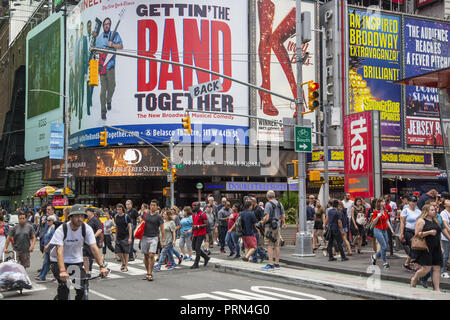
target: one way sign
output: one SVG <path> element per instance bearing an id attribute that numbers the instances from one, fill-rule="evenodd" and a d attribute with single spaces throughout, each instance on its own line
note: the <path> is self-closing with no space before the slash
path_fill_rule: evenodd
<path id="1" fill-rule="evenodd" d="M 195 98 L 223 90 L 223 88 L 221 84 L 219 79 L 213 81 L 189 87 L 189 91 L 192 98 Z"/>

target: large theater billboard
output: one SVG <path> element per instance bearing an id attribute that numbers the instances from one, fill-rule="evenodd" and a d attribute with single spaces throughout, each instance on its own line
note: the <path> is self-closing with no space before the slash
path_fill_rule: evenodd
<path id="1" fill-rule="evenodd" d="M 237 115 L 248 115 L 248 87 L 220 78 L 223 90 L 193 99 L 188 92 L 190 86 L 219 79 L 211 74 L 176 65 L 115 55 L 109 56 L 102 54 L 98 55 L 100 66 L 100 81 L 97 87 L 88 87 L 88 62 L 93 56 L 88 47 L 106 48 L 191 65 L 220 73 L 247 82 L 248 78 L 248 1 L 220 0 L 198 0 L 182 3 L 171 0 L 152 2 L 139 0 L 131 2 L 124 1 L 96 2 L 82 1 L 68 16 L 68 50 L 67 85 L 71 115 L 71 130 L 70 145 L 74 147 L 98 145 L 99 132 L 107 125 L 121 128 L 139 135 L 148 141 L 155 143 L 167 141 L 172 137 L 185 141 L 248 144 L 248 119 Z M 108 143 L 137 143 L 136 137 L 108 129 Z M 189 109 L 194 131 L 189 137 L 183 133 L 182 120 Z M 196 110 L 221 112 L 226 114 L 216 115 L 195 113 Z"/>

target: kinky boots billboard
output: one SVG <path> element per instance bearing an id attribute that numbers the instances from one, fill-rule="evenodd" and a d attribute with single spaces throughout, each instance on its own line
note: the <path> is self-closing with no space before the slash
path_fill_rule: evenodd
<path id="1" fill-rule="evenodd" d="M 369 198 L 381 195 L 381 167 L 380 130 L 379 113 L 375 111 L 368 111 L 345 116 L 344 121 L 344 150 L 345 172 L 345 191 L 350 193 L 354 197 L 362 197 Z"/>
<path id="2" fill-rule="evenodd" d="M 269 147 L 252 148 L 240 146 L 216 145 L 212 144 L 207 146 L 186 144 L 175 144 L 174 151 L 173 163 L 179 167 L 176 174 L 180 177 L 185 176 L 269 176 L 286 177 L 286 163 L 296 159 L 296 152 L 279 150 L 277 146 Z M 166 174 L 162 168 L 162 162 L 163 156 L 150 147 L 132 147 L 128 148 L 82 149 L 69 151 L 68 172 L 75 177 L 115 177 L 126 176 L 130 177 L 147 176 L 161 177 Z M 46 158 L 44 162 L 43 180 L 60 180 L 64 165 L 64 160 L 54 160 Z M 168 156 L 170 152 L 168 147 L 162 147 L 158 148 L 163 154 Z"/>

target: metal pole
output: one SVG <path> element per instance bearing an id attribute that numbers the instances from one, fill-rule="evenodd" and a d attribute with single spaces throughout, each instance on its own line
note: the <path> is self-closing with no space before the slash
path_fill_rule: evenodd
<path id="1" fill-rule="evenodd" d="M 66 46 L 67 40 L 67 3 L 66 1 L 65 8 L 63 15 L 64 31 L 64 61 L 63 90 L 64 112 L 64 132 L 65 130 L 64 139 L 64 198 L 68 206 L 68 198 L 66 192 L 68 184 L 68 144 L 69 138 L 68 140 L 69 134 L 69 119 L 68 100 L 66 96 L 66 60 L 67 50 Z"/>
<path id="2" fill-rule="evenodd" d="M 299 210 L 298 220 L 299 222 L 300 230 L 296 235 L 296 247 L 294 255 L 302 257 L 307 256 L 313 256 L 312 249 L 312 236 L 307 233 L 306 204 L 306 172 L 305 153 L 299 151 L 298 156 L 298 188 Z M 297 121 L 298 126 L 303 124 L 303 92 L 301 84 L 302 82 L 302 40 L 301 5 L 301 0 L 296 0 L 296 54 L 297 76 L 297 97 L 296 101 Z"/>
<path id="3" fill-rule="evenodd" d="M 328 99 L 326 91 L 327 89 L 327 78 L 325 66 L 326 64 L 326 50 L 325 27 L 321 27 L 322 51 L 322 70 L 323 70 L 321 82 L 322 90 L 322 97 L 323 123 L 324 121 L 323 128 L 324 156 L 324 201 L 323 205 L 326 206 L 326 204 L 329 199 L 329 186 L 328 163 L 329 158 L 328 155 L 328 122 L 329 116 Z"/>
<path id="4" fill-rule="evenodd" d="M 225 75 L 209 70 L 186 64 L 177 62 L 150 57 L 146 56 L 138 55 L 131 54 L 119 51 L 115 51 L 93 47 L 92 46 L 91 51 L 95 52 L 108 53 L 116 55 L 146 60 L 159 62 L 162 63 L 166 63 L 183 67 L 185 67 L 200 71 L 214 75 L 246 86 L 257 90 L 265 92 L 278 97 L 295 103 L 296 101 L 295 99 L 280 94 L 257 86 Z"/>
<path id="5" fill-rule="evenodd" d="M 175 204 L 174 199 L 174 185 L 173 178 L 173 174 L 172 172 L 172 177 L 170 185 L 171 191 L 171 198 L 170 203 L 171 201 L 171 206 L 172 208 Z M 169 147 L 170 151 L 170 160 L 171 166 L 173 169 L 173 139 L 174 138 L 170 137 Z"/>

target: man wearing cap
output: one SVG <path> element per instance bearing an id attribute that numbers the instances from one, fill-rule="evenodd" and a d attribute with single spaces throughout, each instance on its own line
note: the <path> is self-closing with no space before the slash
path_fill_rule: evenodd
<path id="1" fill-rule="evenodd" d="M 57 300 L 68 300 L 69 296 L 69 288 L 66 281 L 69 279 L 69 274 L 75 277 L 76 300 L 84 300 L 84 289 L 88 287 L 87 275 L 83 267 L 83 244 L 86 243 L 89 247 L 96 261 L 100 267 L 100 272 L 102 276 L 108 275 L 107 265 L 104 261 L 97 246 L 93 230 L 90 226 L 84 223 L 84 219 L 88 217 L 83 206 L 79 204 L 73 205 L 67 219 L 69 221 L 56 230 L 50 242 L 51 245 L 55 245 L 50 254 L 51 269 L 58 282 L 57 296 Z"/>

